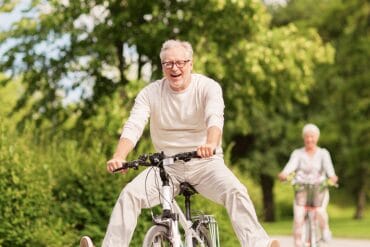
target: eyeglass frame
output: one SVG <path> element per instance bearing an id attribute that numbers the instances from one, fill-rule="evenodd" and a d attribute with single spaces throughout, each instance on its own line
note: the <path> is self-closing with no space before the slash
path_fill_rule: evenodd
<path id="1" fill-rule="evenodd" d="M 191 59 L 186 59 L 188 60 L 181 60 L 171 61 L 163 62 L 161 63 L 163 67 L 167 69 L 172 69 L 176 64 L 176 67 L 182 69 L 180 68 L 184 68 L 187 63 L 191 61 Z M 183 63 L 183 65 L 180 64 Z"/>

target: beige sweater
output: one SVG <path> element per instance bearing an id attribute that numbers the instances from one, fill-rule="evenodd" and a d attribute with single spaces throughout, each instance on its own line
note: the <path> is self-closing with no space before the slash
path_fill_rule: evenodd
<path id="1" fill-rule="evenodd" d="M 198 146 L 206 143 L 207 128 L 214 126 L 218 126 L 222 131 L 224 119 L 223 115 L 224 105 L 222 90 L 219 84 L 213 80 L 205 76 L 198 74 L 192 74 L 190 86 L 184 91 L 180 93 L 171 90 L 165 78 L 151 83 L 141 90 L 136 99 L 128 120 L 125 124 L 120 138 L 126 138 L 132 141 L 135 146 L 141 135 L 149 117 L 150 119 L 150 130 L 152 141 L 156 151 L 163 151 L 169 155 L 180 152 L 195 150 Z"/>

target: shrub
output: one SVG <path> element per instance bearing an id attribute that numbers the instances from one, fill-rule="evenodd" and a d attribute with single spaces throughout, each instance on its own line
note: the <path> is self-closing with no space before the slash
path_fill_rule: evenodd
<path id="1" fill-rule="evenodd" d="M 55 217 L 53 210 L 53 199 L 51 191 L 52 183 L 49 167 L 43 160 L 44 156 L 40 153 L 35 152 L 35 148 L 26 141 L 28 137 L 23 136 L 22 139 L 18 139 L 6 130 L 4 126 L 0 126 L 0 216 L 1 220 L 0 229 L 0 246 L 9 246 L 13 247 L 20 246 L 64 246 L 68 241 L 69 232 L 67 227 L 61 218 Z"/>

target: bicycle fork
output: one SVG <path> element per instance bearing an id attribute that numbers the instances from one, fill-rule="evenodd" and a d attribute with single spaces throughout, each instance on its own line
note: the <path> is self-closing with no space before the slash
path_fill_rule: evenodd
<path id="1" fill-rule="evenodd" d="M 169 238 L 173 246 L 174 247 L 180 247 L 181 245 L 181 239 L 178 224 L 178 214 L 172 212 L 172 210 L 171 206 L 173 202 L 172 194 L 171 192 L 171 188 L 168 184 L 164 184 L 162 187 L 162 198 L 163 196 L 162 205 L 163 210 L 162 217 L 162 221 L 164 218 L 167 222 L 167 223 L 169 230 Z"/>
<path id="2" fill-rule="evenodd" d="M 319 245 L 318 246 L 317 225 L 316 212 L 310 210 L 308 213 L 309 229 L 308 229 L 309 231 L 310 247 L 318 247 Z"/>

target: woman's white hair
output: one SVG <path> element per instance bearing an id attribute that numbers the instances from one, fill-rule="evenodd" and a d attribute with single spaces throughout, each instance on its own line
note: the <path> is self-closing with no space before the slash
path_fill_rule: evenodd
<path id="1" fill-rule="evenodd" d="M 313 132 L 313 133 L 317 134 L 318 138 L 320 136 L 320 132 L 319 128 L 314 124 L 311 123 L 307 124 L 303 127 L 302 132 L 302 134 L 303 138 L 305 134 L 309 132 Z"/>
<path id="2" fill-rule="evenodd" d="M 187 57 L 187 59 L 192 59 L 193 54 L 193 50 L 191 45 L 190 43 L 185 41 L 176 40 L 170 39 L 172 40 L 168 40 L 163 43 L 160 53 L 160 58 L 162 62 L 163 60 L 165 51 L 174 47 L 179 47 L 179 46 L 185 49 Z"/>

